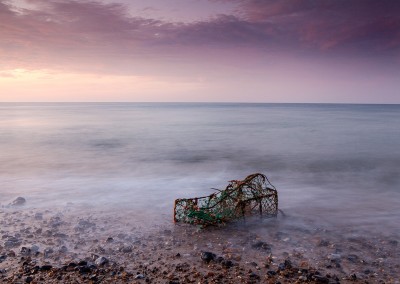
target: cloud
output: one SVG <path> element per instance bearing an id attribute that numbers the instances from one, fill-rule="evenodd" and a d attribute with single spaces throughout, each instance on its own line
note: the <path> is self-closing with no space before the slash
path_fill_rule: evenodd
<path id="1" fill-rule="evenodd" d="M 119 3 L 106 3 L 95 1 L 53 0 L 29 0 L 30 5 L 36 8 L 18 8 L 6 1 L 0 0 L 0 51 L 2 55 L 0 69 L 20 68 L 66 68 L 102 70 L 113 70 L 113 72 L 132 72 L 136 74 L 158 71 L 168 73 L 168 66 L 188 62 L 197 56 L 207 58 L 211 50 L 219 50 L 222 55 L 225 50 L 240 50 L 240 56 L 252 56 L 252 51 L 268 54 L 282 51 L 294 54 L 310 54 L 314 56 L 343 57 L 355 56 L 379 58 L 399 56 L 400 40 L 400 2 L 388 0 L 319 1 L 303 0 L 294 1 L 282 0 L 231 0 L 237 4 L 236 13 L 231 15 L 220 15 L 206 20 L 186 23 L 172 23 L 128 14 L 127 7 Z M 242 52 L 243 48 L 251 50 L 247 54 Z M 175 72 L 179 72 L 179 68 L 175 68 Z"/>
<path id="2" fill-rule="evenodd" d="M 275 26 L 295 47 L 310 51 L 340 51 L 365 54 L 376 55 L 383 52 L 388 54 L 399 53 L 400 43 L 400 2 L 388 0 L 377 1 L 371 0 L 337 0 L 333 1 L 329 0 L 324 1 L 302 0 L 293 1 L 287 0 L 231 0 L 238 3 L 237 13 L 245 20 L 252 23 L 268 22 Z"/>

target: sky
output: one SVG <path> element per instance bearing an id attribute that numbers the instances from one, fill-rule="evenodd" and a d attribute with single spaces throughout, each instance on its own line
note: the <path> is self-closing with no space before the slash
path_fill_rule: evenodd
<path id="1" fill-rule="evenodd" d="M 278 103 L 400 103 L 400 1 L 390 0 L 161 0 L 91 0 L 0 0 L 0 102 L 178 102 L 255 102 Z"/>

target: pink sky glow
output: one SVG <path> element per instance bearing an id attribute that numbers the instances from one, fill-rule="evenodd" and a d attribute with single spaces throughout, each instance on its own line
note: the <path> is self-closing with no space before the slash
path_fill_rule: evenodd
<path id="1" fill-rule="evenodd" d="M 0 102 L 45 101 L 65 101 L 194 102 L 294 102 L 351 103 L 400 103 L 400 2 L 389 0 L 324 0 L 320 1 L 302 0 L 152 0 L 145 1 L 111 0 L 0 0 Z"/>

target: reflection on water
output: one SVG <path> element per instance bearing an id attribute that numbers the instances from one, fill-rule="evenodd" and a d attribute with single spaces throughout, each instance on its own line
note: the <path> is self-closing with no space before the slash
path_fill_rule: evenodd
<path id="1" fill-rule="evenodd" d="M 26 197 L 31 206 L 57 206 L 69 203 L 125 207 L 151 213 L 169 213 L 175 198 L 209 194 L 212 187 L 223 188 L 228 180 L 243 178 L 253 172 L 266 173 L 279 191 L 281 208 L 297 213 L 316 214 L 328 220 L 372 220 L 372 215 L 380 223 L 399 218 L 400 198 L 400 149 L 400 106 L 396 105 L 234 104 L 4 104 L 0 105 L 0 205 L 19 195 Z"/>

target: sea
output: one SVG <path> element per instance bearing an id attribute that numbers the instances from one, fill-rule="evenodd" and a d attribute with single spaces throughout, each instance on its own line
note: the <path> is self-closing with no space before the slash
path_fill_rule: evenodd
<path id="1" fill-rule="evenodd" d="M 240 180 L 253 173 L 264 173 L 278 190 L 280 208 L 286 215 L 318 218 L 324 224 L 364 225 L 376 230 L 389 230 L 399 232 L 400 208 L 400 105 L 321 104 L 183 103 L 0 103 L 0 206 L 6 207 L 18 196 L 24 197 L 28 208 L 59 208 L 65 206 L 80 206 L 99 209 L 109 212 L 125 210 L 136 213 L 129 218 L 157 220 L 161 222 L 172 222 L 172 212 L 175 199 L 208 195 L 219 189 L 224 189 L 230 180 Z"/>

